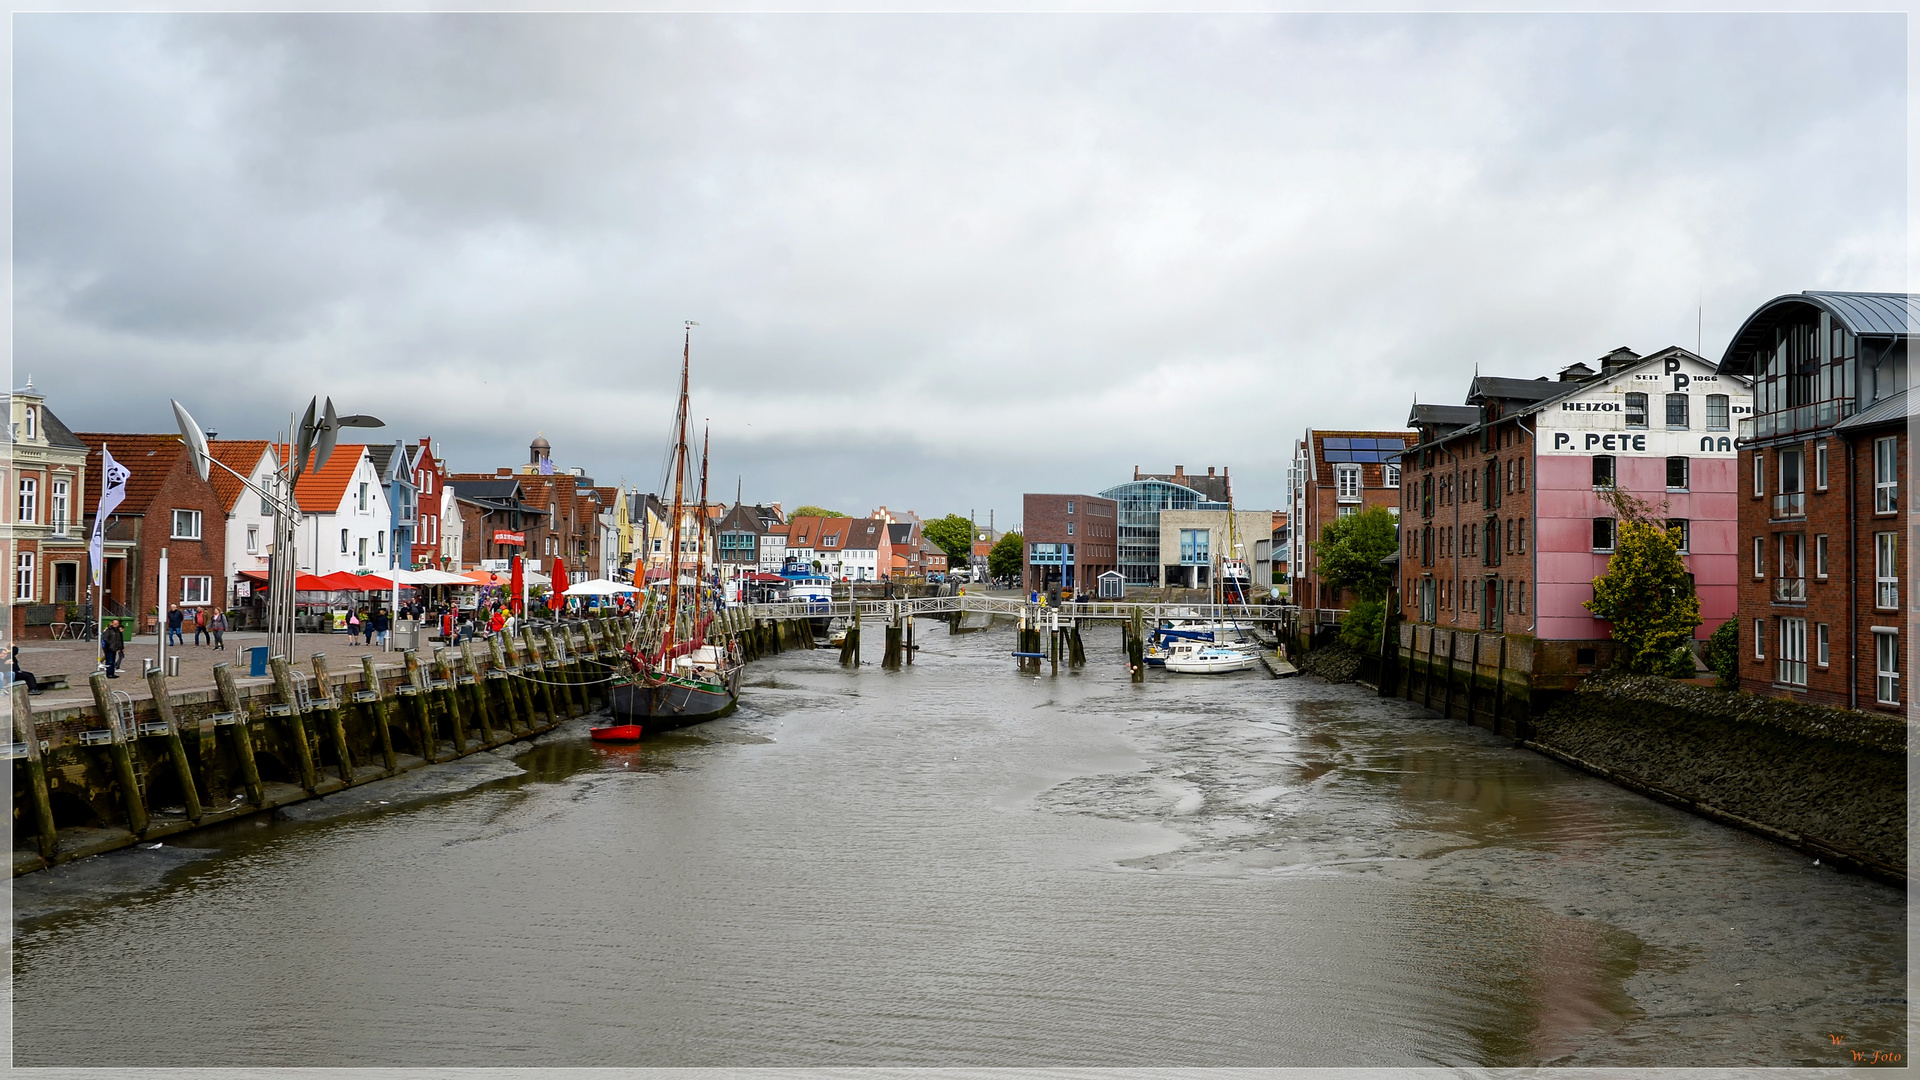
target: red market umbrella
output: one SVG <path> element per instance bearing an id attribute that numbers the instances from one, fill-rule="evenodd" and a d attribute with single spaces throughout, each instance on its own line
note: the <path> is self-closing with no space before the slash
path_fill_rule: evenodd
<path id="1" fill-rule="evenodd" d="M 295 579 L 294 586 L 295 591 L 336 591 L 337 587 L 329 583 L 325 577 L 308 574 L 298 574 Z"/>
<path id="2" fill-rule="evenodd" d="M 511 559 L 511 590 L 509 598 L 510 608 L 517 614 L 523 614 L 521 607 L 521 599 L 523 588 L 523 561 L 521 555 L 514 555 Z"/>
<path id="3" fill-rule="evenodd" d="M 325 587 L 332 590 L 349 591 L 363 591 L 374 586 L 367 584 L 371 579 L 345 571 L 338 571 L 322 576 L 319 580 L 325 583 Z"/>
<path id="4" fill-rule="evenodd" d="M 555 556 L 551 574 L 551 592 L 548 602 L 549 609 L 559 611 L 564 603 L 564 595 L 568 589 L 569 580 L 563 557 Z"/>

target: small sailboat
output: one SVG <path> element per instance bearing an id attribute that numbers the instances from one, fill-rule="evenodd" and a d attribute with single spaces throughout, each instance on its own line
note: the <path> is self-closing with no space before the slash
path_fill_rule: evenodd
<path id="1" fill-rule="evenodd" d="M 726 715 L 737 706 L 743 665 L 739 644 L 728 638 L 709 640 L 707 635 L 715 619 L 706 606 L 710 591 L 704 561 L 707 529 L 707 446 L 705 440 L 699 470 L 699 499 L 692 539 L 694 554 L 691 583 L 682 584 L 682 554 L 687 545 L 685 485 L 691 465 L 688 432 L 689 409 L 690 323 L 683 358 L 682 380 L 670 466 L 673 478 L 672 528 L 678 533 L 672 546 L 665 609 L 658 612 L 657 632 L 639 649 L 627 649 L 631 675 L 609 687 L 613 723 L 593 730 L 593 737 L 605 741 L 638 739 L 640 731 L 668 730 Z M 683 608 L 682 591 L 691 592 L 690 603 Z"/>
<path id="2" fill-rule="evenodd" d="M 1187 642 L 1176 645 L 1163 664 L 1166 671 L 1185 674 L 1215 674 L 1251 670 L 1258 661 L 1257 653 L 1243 647 L 1210 643 Z"/>

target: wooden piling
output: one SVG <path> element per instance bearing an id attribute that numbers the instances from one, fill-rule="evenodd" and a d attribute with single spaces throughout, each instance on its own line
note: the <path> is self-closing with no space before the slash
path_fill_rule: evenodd
<path id="1" fill-rule="evenodd" d="M 168 753 L 178 783 L 183 793 L 183 802 L 189 818 L 197 823 L 203 817 L 203 808 L 189 759 L 179 732 L 164 672 L 158 668 L 148 673 L 148 681 L 159 719 L 165 723 Z"/>
<path id="2" fill-rule="evenodd" d="M 529 732 L 538 728 L 533 700 L 533 687 L 525 678 L 524 662 L 520 657 L 512 636 L 502 634 L 501 643 L 509 668 L 516 670 L 516 674 L 507 680 L 508 689 L 515 697 L 526 719 L 526 724 Z"/>
<path id="3" fill-rule="evenodd" d="M 434 671 L 445 684 L 444 708 L 450 722 L 457 756 L 468 752 L 469 734 L 459 699 L 459 688 L 455 670 L 450 659 L 451 649 L 444 647 L 433 650 Z"/>
<path id="4" fill-rule="evenodd" d="M 100 721 L 111 733 L 109 752 L 127 813 L 129 830 L 136 836 L 144 834 L 149 824 L 143 794 L 138 785 L 127 743 L 127 737 L 114 710 L 110 690 L 104 673 L 96 672 L 89 679 Z"/>
<path id="5" fill-rule="evenodd" d="M 322 694 L 329 703 L 325 708 L 327 715 L 327 729 L 341 779 L 347 783 L 353 783 L 353 767 L 342 710 L 338 698 L 333 692 L 331 678 L 324 654 L 315 652 L 310 658 L 317 691 Z"/>
<path id="6" fill-rule="evenodd" d="M 1456 680 L 1457 642 L 1457 631 L 1449 631 L 1450 642 L 1448 664 L 1442 712 L 1444 716 L 1451 718 L 1451 704 L 1454 694 L 1454 685 Z"/>
<path id="7" fill-rule="evenodd" d="M 1504 632 L 1501 637 L 1498 658 L 1498 664 L 1494 686 L 1494 705 L 1492 730 L 1496 733 L 1500 733 L 1504 709 L 1505 689 L 1504 680 L 1507 652 L 1507 639 Z"/>
<path id="8" fill-rule="evenodd" d="M 431 715 L 431 703 L 422 666 L 415 650 L 410 649 L 403 652 L 403 660 L 407 681 L 412 690 L 411 696 L 414 702 L 415 719 L 425 759 L 429 762 L 438 761 L 438 739 Z"/>
<path id="9" fill-rule="evenodd" d="M 499 740 L 493 729 L 492 714 L 476 656 L 470 639 L 459 644 L 467 684 L 474 713 L 483 744 L 490 747 L 498 744 Z"/>
<path id="10" fill-rule="evenodd" d="M 559 712 L 550 712 L 550 723 L 556 724 L 567 718 L 584 714 L 586 709 L 576 684 L 577 680 L 571 661 L 571 650 L 567 648 L 566 634 L 564 628 L 557 639 L 551 628 L 542 628 L 547 655 L 560 663 L 550 672 L 541 664 L 542 677 L 558 684 L 552 687 Z M 531 652 L 538 656 L 540 651 L 533 649 L 529 638 Z"/>
<path id="11" fill-rule="evenodd" d="M 491 666 L 487 676 L 489 681 L 498 683 L 503 704 L 506 714 L 506 726 L 509 736 L 516 734 L 521 726 L 520 700 L 512 687 L 513 677 L 506 670 L 507 664 L 500 634 L 488 637 L 488 644 Z M 532 726 L 531 715 L 526 720 L 526 725 L 530 730 Z"/>
<path id="12" fill-rule="evenodd" d="M 1480 633 L 1476 631 L 1473 637 L 1473 647 L 1471 651 L 1470 668 L 1467 686 L 1465 708 L 1465 719 L 1470 725 L 1474 723 L 1475 707 L 1477 696 L 1477 677 L 1481 642 Z"/>
<path id="13" fill-rule="evenodd" d="M 45 861 L 52 862 L 58 851 L 58 837 L 50 801 L 50 794 L 37 727 L 33 719 L 28 688 L 24 681 L 17 681 L 12 685 L 13 723 L 14 740 L 25 745 L 23 768 L 26 773 L 30 808 L 34 824 L 38 852 Z"/>
<path id="14" fill-rule="evenodd" d="M 1434 674 L 1435 654 L 1437 643 L 1437 627 L 1429 627 L 1429 642 L 1428 659 L 1423 690 L 1423 707 L 1427 708 L 1431 707 Z"/>
<path id="15" fill-rule="evenodd" d="M 1143 612 L 1139 606 L 1135 604 L 1129 623 L 1128 655 L 1132 682 L 1144 682 L 1146 674 L 1145 651 L 1145 632 Z"/>
<path id="16" fill-rule="evenodd" d="M 214 666 L 213 673 L 218 690 L 225 708 L 233 717 L 233 723 L 228 725 L 234 754 L 239 765 L 248 801 L 257 806 L 264 804 L 264 792 L 253 751 L 250 721 L 237 689 L 229 664 L 223 662 Z"/>
<path id="17" fill-rule="evenodd" d="M 271 657 L 269 663 L 276 689 L 286 710 L 286 729 L 289 738 L 294 744 L 301 785 L 311 795 L 318 784 L 312 746 L 309 742 L 305 723 L 294 683 L 294 674 L 286 657 Z"/>
<path id="18" fill-rule="evenodd" d="M 538 682 L 531 688 L 543 709 L 549 724 L 556 723 L 559 717 L 556 704 L 555 679 L 546 672 L 545 659 L 530 628 L 523 628 L 523 643 L 531 663 L 538 666 L 541 673 Z M 549 643 L 548 652 L 552 651 L 550 629 L 547 633 Z"/>
<path id="19" fill-rule="evenodd" d="M 381 682 L 376 669 L 373 658 L 370 654 L 362 656 L 363 690 L 372 696 L 367 701 L 374 718 L 385 770 L 390 777 L 398 772 L 398 761 L 391 734 L 391 717 Z M 433 760 L 429 754 L 424 756 L 426 760 Z"/>

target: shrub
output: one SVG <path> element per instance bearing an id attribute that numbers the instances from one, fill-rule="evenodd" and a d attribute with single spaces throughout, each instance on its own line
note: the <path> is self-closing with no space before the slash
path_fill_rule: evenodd
<path id="1" fill-rule="evenodd" d="M 1731 690 L 1738 688 L 1739 659 L 1738 618 L 1729 618 L 1718 627 L 1708 639 L 1706 650 L 1706 662 L 1719 676 L 1721 688 Z"/>
<path id="2" fill-rule="evenodd" d="M 1346 617 L 1340 625 L 1339 641 L 1367 655 L 1377 652 L 1385 613 L 1385 604 L 1382 600 L 1369 599 L 1356 602 L 1349 610 Z"/>

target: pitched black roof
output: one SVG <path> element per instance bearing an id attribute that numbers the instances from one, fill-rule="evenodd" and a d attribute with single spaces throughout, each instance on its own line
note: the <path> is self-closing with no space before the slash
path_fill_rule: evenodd
<path id="1" fill-rule="evenodd" d="M 41 420 L 43 432 L 50 446 L 72 449 L 85 449 L 85 445 L 44 403 L 41 407 Z"/>
<path id="2" fill-rule="evenodd" d="M 1438 428 L 1458 428 L 1478 423 L 1480 419 L 1480 409 L 1474 406 L 1425 404 L 1416 403 L 1412 407 L 1407 422 L 1410 427 L 1432 426 Z"/>

